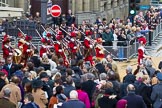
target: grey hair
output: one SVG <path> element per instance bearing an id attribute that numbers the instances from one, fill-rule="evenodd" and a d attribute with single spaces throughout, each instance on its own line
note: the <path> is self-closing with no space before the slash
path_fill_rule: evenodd
<path id="1" fill-rule="evenodd" d="M 89 80 L 93 80 L 95 78 L 94 74 L 90 73 L 87 73 L 87 79 Z"/>
<path id="2" fill-rule="evenodd" d="M 76 90 L 72 90 L 69 95 L 70 95 L 70 99 L 78 99 L 78 94 Z"/>
<path id="3" fill-rule="evenodd" d="M 107 74 L 105 73 L 101 73 L 99 76 L 100 80 L 107 80 Z"/>
<path id="4" fill-rule="evenodd" d="M 148 59 L 145 61 L 146 68 L 147 67 L 151 67 L 152 65 L 152 61 Z"/>
<path id="5" fill-rule="evenodd" d="M 4 96 L 9 97 L 10 97 L 11 91 L 9 88 L 6 88 L 3 90 Z"/>
<path id="6" fill-rule="evenodd" d="M 130 91 L 134 91 L 135 89 L 134 85 L 133 84 L 129 84 L 127 87 L 127 91 L 129 92 Z"/>
<path id="7" fill-rule="evenodd" d="M 126 68 L 126 69 L 128 73 L 132 73 L 132 68 L 133 70 L 132 66 L 128 65 Z"/>

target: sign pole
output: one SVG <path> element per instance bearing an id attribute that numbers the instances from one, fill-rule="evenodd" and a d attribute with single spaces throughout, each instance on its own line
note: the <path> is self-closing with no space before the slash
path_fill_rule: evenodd
<path id="1" fill-rule="evenodd" d="M 61 14 L 61 7 L 58 5 L 53 5 L 50 10 L 50 12 L 53 17 L 54 24 L 54 28 L 55 30 L 55 26 L 57 19 Z"/>

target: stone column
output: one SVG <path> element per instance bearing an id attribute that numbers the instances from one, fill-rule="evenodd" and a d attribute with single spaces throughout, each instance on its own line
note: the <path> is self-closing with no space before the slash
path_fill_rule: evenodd
<path id="1" fill-rule="evenodd" d="M 24 10 L 25 0 L 19 0 L 18 2 L 18 6 L 19 8 L 23 8 Z"/>
<path id="2" fill-rule="evenodd" d="M 90 0 L 90 6 L 89 4 L 90 7 L 90 11 L 94 11 L 94 0 Z"/>
<path id="3" fill-rule="evenodd" d="M 84 0 L 83 6 L 84 4 L 83 8 L 84 6 L 84 11 L 86 12 L 90 12 L 90 0 Z M 79 1 L 80 0 L 78 0 L 78 1 Z"/>
<path id="4" fill-rule="evenodd" d="M 111 6 L 112 8 L 111 4 L 111 0 L 107 0 L 107 10 L 111 10 Z"/>
<path id="5" fill-rule="evenodd" d="M 10 5 L 8 6 L 15 7 L 16 6 L 15 2 L 17 1 L 13 0 L 8 0 L 8 2 L 6 2 Z"/>
<path id="6" fill-rule="evenodd" d="M 73 14 L 75 14 L 76 10 L 76 4 L 75 0 L 71 0 L 71 9 Z"/>
<path id="7" fill-rule="evenodd" d="M 82 13 L 83 11 L 83 0 L 72 0 L 75 1 L 75 9 L 76 11 L 74 12 L 78 13 Z"/>
<path id="8" fill-rule="evenodd" d="M 99 11 L 99 7 L 100 3 L 99 0 L 94 0 L 93 6 L 93 10 L 94 12 L 98 12 Z"/>
<path id="9" fill-rule="evenodd" d="M 46 24 L 47 20 L 47 4 L 48 0 L 41 0 L 41 22 L 44 24 Z"/>

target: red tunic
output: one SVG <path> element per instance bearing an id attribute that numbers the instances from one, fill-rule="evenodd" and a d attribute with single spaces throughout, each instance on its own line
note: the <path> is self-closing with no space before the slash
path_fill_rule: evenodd
<path id="1" fill-rule="evenodd" d="M 27 43 L 27 42 L 23 45 L 23 49 L 22 54 L 26 57 L 24 58 L 28 57 L 27 58 L 31 56 L 32 56 L 32 50 L 30 48 L 30 43 Z"/>
<path id="2" fill-rule="evenodd" d="M 103 59 L 105 57 L 104 50 L 102 45 L 97 45 L 95 49 L 96 54 L 96 58 L 99 59 Z"/>
<path id="3" fill-rule="evenodd" d="M 18 42 L 18 48 L 21 49 L 23 48 L 23 44 L 24 44 L 22 41 L 26 42 L 25 41 L 24 39 L 20 39 Z"/>
<path id="4" fill-rule="evenodd" d="M 40 49 L 40 57 L 42 57 L 44 53 L 47 53 L 47 46 L 43 45 L 42 45 Z"/>
<path id="5" fill-rule="evenodd" d="M 65 56 L 61 46 L 60 42 L 58 42 L 54 44 L 54 47 L 56 55 L 61 56 L 63 58 L 65 58 Z"/>
<path id="6" fill-rule="evenodd" d="M 77 47 L 74 41 L 70 41 L 68 44 L 69 49 L 70 47 L 70 52 L 75 54 L 77 51 Z"/>
<path id="7" fill-rule="evenodd" d="M 12 56 L 13 52 L 12 51 L 9 47 L 10 46 L 4 45 L 2 49 L 3 51 L 3 58 L 6 59 L 8 58 L 6 57 Z"/>
<path id="8" fill-rule="evenodd" d="M 142 46 L 141 45 L 138 49 L 138 65 L 139 65 L 143 62 L 144 54 L 144 47 Z"/>
<path id="9" fill-rule="evenodd" d="M 57 56 L 63 58 L 64 62 L 64 63 L 67 67 L 69 64 L 68 65 L 68 60 L 67 59 L 69 58 L 66 58 L 65 53 L 61 46 L 60 42 L 58 42 L 54 44 L 54 46 L 55 52 Z"/>
<path id="10" fill-rule="evenodd" d="M 84 56 L 85 54 L 85 59 L 83 60 L 87 61 L 91 61 L 90 62 L 92 66 L 93 62 L 92 56 L 93 58 L 92 53 L 92 49 L 90 49 L 94 46 L 91 45 L 90 38 L 85 37 L 87 38 L 84 39 L 84 44 L 85 48 L 84 52 L 85 52 Z"/>

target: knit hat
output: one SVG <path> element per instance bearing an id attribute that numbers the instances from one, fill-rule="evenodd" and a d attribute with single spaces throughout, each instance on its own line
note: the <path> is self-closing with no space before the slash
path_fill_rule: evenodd
<path id="1" fill-rule="evenodd" d="M 51 37 L 51 33 L 48 32 L 46 36 L 49 37 Z"/>
<path id="2" fill-rule="evenodd" d="M 43 73 L 40 73 L 39 77 L 41 78 L 39 79 L 44 78 L 49 78 L 48 74 L 46 72 L 42 72 Z"/>
<path id="3" fill-rule="evenodd" d="M 117 107 L 115 108 L 126 108 L 127 104 L 127 100 L 123 99 L 119 100 L 117 103 Z"/>
<path id="4" fill-rule="evenodd" d="M 33 80 L 32 85 L 33 88 L 41 88 L 43 86 L 43 82 L 39 79 L 35 79 L 37 80 Z"/>

